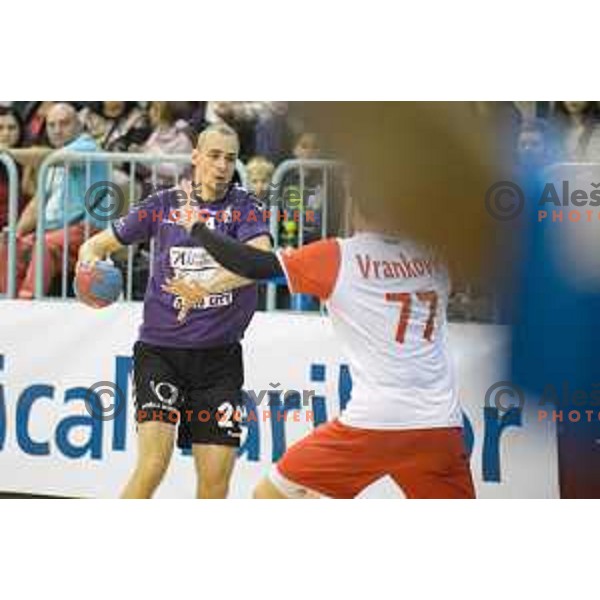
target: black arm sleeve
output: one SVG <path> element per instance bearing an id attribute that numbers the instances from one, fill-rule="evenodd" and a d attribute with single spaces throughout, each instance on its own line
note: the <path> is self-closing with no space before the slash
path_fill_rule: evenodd
<path id="1" fill-rule="evenodd" d="M 204 247 L 213 257 L 219 263 L 228 270 L 247 279 L 259 280 L 276 278 L 284 275 L 282 268 L 274 252 L 260 250 L 227 236 L 225 236 L 210 229 L 203 222 L 196 222 L 190 232 L 193 240 Z"/>

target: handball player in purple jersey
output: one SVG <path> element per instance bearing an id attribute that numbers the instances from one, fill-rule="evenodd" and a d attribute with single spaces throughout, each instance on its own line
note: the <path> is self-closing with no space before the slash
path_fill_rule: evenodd
<path id="1" fill-rule="evenodd" d="M 234 130 L 225 125 L 215 125 L 203 130 L 192 156 L 194 182 L 183 182 L 177 187 L 157 192 L 133 207 L 128 214 L 114 221 L 111 228 L 91 238 L 80 250 L 79 264 L 93 264 L 126 245 L 154 239 L 155 247 L 152 272 L 145 295 L 142 326 L 133 350 L 136 418 L 138 426 L 138 454 L 136 467 L 122 493 L 123 498 L 147 498 L 152 496 L 168 468 L 176 440 L 179 447 L 192 449 L 198 479 L 197 494 L 199 498 L 226 498 L 242 430 L 239 422 L 244 374 L 240 341 L 257 307 L 257 284 L 223 269 L 190 236 L 190 208 L 213 229 L 259 249 L 270 250 L 269 224 L 255 197 L 232 183 L 240 142 Z M 208 294 L 193 305 L 168 289 L 167 282 L 172 280 L 199 283 Z"/>

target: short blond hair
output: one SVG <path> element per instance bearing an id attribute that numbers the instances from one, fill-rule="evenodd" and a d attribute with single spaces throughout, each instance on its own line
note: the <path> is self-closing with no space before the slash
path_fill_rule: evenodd
<path id="1" fill-rule="evenodd" d="M 275 170 L 274 164 L 266 158 L 262 156 L 253 156 L 248 162 L 246 166 L 246 171 L 249 176 L 256 176 L 270 180 Z"/>
<path id="2" fill-rule="evenodd" d="M 207 137 L 212 133 L 216 132 L 222 135 L 227 136 L 234 137 L 237 143 L 239 149 L 240 144 L 239 137 L 236 131 L 231 127 L 225 123 L 217 123 L 207 126 L 199 135 L 197 141 L 197 148 L 200 150 L 203 146 L 205 142 Z"/>

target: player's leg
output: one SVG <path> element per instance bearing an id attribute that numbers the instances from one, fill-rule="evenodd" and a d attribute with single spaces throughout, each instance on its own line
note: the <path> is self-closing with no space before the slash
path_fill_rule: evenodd
<path id="1" fill-rule="evenodd" d="M 278 498 L 314 498 L 321 495 L 334 498 L 353 498 L 372 483 L 384 475 L 385 464 L 373 447 L 373 431 L 348 427 L 335 420 L 317 428 L 310 434 L 289 448 L 277 465 L 275 465 L 266 479 L 260 482 L 254 491 L 254 497 L 259 499 Z"/>
<path id="2" fill-rule="evenodd" d="M 147 498 L 151 497 L 163 478 L 170 463 L 174 447 L 175 429 L 179 416 L 179 410 L 183 401 L 183 395 L 178 384 L 177 367 L 181 355 L 180 351 L 155 347 L 138 341 L 133 348 L 133 368 L 135 403 L 136 411 L 135 417 L 138 424 L 138 452 L 136 466 L 122 494 L 122 498 Z"/>
<path id="3" fill-rule="evenodd" d="M 278 487 L 273 484 L 269 477 L 265 477 L 258 483 L 254 490 L 253 495 L 253 499 L 288 499 L 289 497 L 282 492 Z"/>
<path id="4" fill-rule="evenodd" d="M 390 475 L 402 489 L 408 498 L 467 499 L 475 498 L 475 494 L 470 467 L 464 444 L 462 428 L 441 428 L 440 429 L 418 430 L 398 432 L 396 446 L 398 450 L 393 453 L 395 457 L 391 462 Z"/>
<path id="5" fill-rule="evenodd" d="M 258 483 L 253 492 L 253 499 L 290 499 L 290 497 L 286 495 L 278 488 L 273 484 L 269 477 L 265 477 Z M 318 499 L 322 497 L 322 495 L 316 492 L 309 490 L 305 490 L 302 496 L 302 499 Z"/>
<path id="6" fill-rule="evenodd" d="M 138 424 L 138 452 L 136 466 L 120 497 L 125 499 L 142 498 L 151 498 L 162 480 L 170 463 L 173 451 L 175 436 L 175 428 L 174 424 L 155 421 L 150 421 Z"/>
<path id="7" fill-rule="evenodd" d="M 198 444 L 193 444 L 193 453 L 198 480 L 197 483 L 197 497 L 204 499 L 215 499 L 226 498 L 229 490 L 229 485 L 234 467 L 238 447 Z"/>
<path id="8" fill-rule="evenodd" d="M 226 498 L 241 438 L 240 412 L 241 402 L 241 394 L 239 390 L 233 390 L 222 392 L 193 390 L 188 392 L 188 396 L 185 409 L 182 414 L 178 445 L 183 448 L 188 447 L 191 443 L 197 477 L 197 497 L 207 499 Z"/>
<path id="9" fill-rule="evenodd" d="M 242 350 L 239 343 L 222 347 L 195 352 L 186 366 L 186 373 L 190 384 L 186 392 L 186 403 L 183 411 L 178 444 L 182 447 L 187 447 L 191 442 L 197 476 L 197 498 L 226 498 L 241 438 L 241 420 L 243 372 Z"/>

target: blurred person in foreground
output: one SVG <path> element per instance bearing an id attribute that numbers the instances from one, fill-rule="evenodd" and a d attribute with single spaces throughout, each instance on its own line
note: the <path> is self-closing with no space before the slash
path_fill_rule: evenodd
<path id="1" fill-rule="evenodd" d="M 599 131 L 590 118 L 591 110 L 585 102 L 563 102 L 564 109 L 572 114 L 570 134 L 561 140 L 570 153 L 559 155 L 561 162 L 549 161 L 547 150 L 551 143 L 541 130 L 522 129 L 519 147 L 518 181 L 525 195 L 525 210 L 511 225 L 509 233 L 513 242 L 502 257 L 515 270 L 514 285 L 507 289 L 513 321 L 511 366 L 513 384 L 520 386 L 534 402 L 536 418 L 542 423 L 554 423 L 557 431 L 560 492 L 562 498 L 600 498 L 600 397 L 598 373 L 597 341 L 600 334 L 600 214 L 597 185 L 600 180 L 599 154 L 592 150 L 593 138 Z"/>

